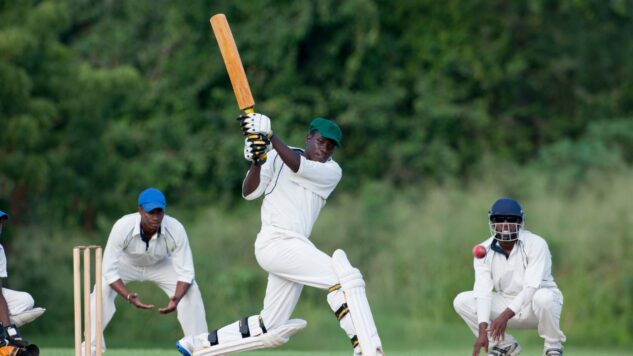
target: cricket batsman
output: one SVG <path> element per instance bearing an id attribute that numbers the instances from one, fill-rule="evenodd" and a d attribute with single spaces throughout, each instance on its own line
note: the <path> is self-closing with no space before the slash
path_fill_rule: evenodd
<path id="1" fill-rule="evenodd" d="M 304 285 L 327 290 L 327 301 L 350 341 L 355 355 L 383 355 L 382 347 L 365 293 L 365 283 L 359 270 L 351 266 L 344 252 L 338 249 L 331 257 L 319 250 L 309 239 L 313 226 L 328 198 L 342 177 L 342 170 L 332 157 L 336 148 L 341 146 L 342 132 L 337 124 L 325 118 L 316 118 L 310 123 L 305 142 L 305 150 L 289 147 L 273 134 L 270 119 L 265 115 L 254 113 L 239 118 L 245 137 L 244 156 L 251 164 L 243 183 L 242 191 L 244 199 L 251 200 L 264 196 L 261 211 L 262 226 L 255 243 L 255 256 L 261 267 L 269 273 L 266 293 L 260 314 L 249 316 L 216 330 L 193 337 L 185 337 L 176 344 L 182 355 L 223 355 L 229 353 L 278 346 L 287 342 L 290 336 L 307 326 L 304 320 L 290 318 L 299 298 Z"/>
<path id="2" fill-rule="evenodd" d="M 474 290 L 460 293 L 454 300 L 454 308 L 477 337 L 473 347 L 473 356 L 477 356 L 483 347 L 489 355 L 500 356 L 510 356 L 519 355 L 521 348 L 518 342 L 513 336 L 506 332 L 506 328 L 529 329 L 537 329 L 539 336 L 544 339 L 544 356 L 561 356 L 563 352 L 562 344 L 566 339 L 559 325 L 563 302 L 563 296 L 551 274 L 552 261 L 547 242 L 541 237 L 525 229 L 524 211 L 516 200 L 508 198 L 501 198 L 494 202 L 489 212 L 489 224 L 492 236 L 481 244 L 487 252 L 474 260 L 475 279 Z"/>

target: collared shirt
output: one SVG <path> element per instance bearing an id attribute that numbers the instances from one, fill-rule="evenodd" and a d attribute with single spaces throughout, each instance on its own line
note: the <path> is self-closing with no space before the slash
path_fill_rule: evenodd
<path id="1" fill-rule="evenodd" d="M 182 224 L 177 220 L 165 214 L 158 231 L 147 243 L 141 239 L 141 215 L 137 212 L 122 217 L 114 225 L 109 236 L 103 255 L 103 275 L 106 283 L 111 284 L 120 278 L 118 271 L 119 263 L 126 263 L 130 265 L 149 268 L 153 265 L 168 258 L 172 260 L 179 281 L 192 283 L 194 279 L 194 272 L 193 259 L 186 232 Z"/>
<path id="2" fill-rule="evenodd" d="M 495 239 L 492 237 L 482 243 L 488 252 L 483 259 L 474 259 L 475 278 L 474 291 L 477 301 L 478 322 L 489 322 L 493 288 L 498 293 L 511 300 L 508 306 L 517 315 L 523 308 L 530 303 L 535 290 L 539 288 L 558 288 L 551 273 L 552 264 L 551 255 L 547 243 L 543 238 L 527 230 L 521 230 L 518 238 L 510 254 L 507 258 Z"/>
<path id="3" fill-rule="evenodd" d="M 315 222 L 328 197 L 333 191 L 342 177 L 342 171 L 339 165 L 332 159 L 325 162 L 312 161 L 301 155 L 299 169 L 295 174 L 282 160 L 274 149 L 268 155 L 268 159 L 261 168 L 259 185 L 252 193 L 243 197 L 248 200 L 252 200 L 264 195 L 261 211 L 262 229 L 271 228 L 290 232 L 309 238 Z"/>

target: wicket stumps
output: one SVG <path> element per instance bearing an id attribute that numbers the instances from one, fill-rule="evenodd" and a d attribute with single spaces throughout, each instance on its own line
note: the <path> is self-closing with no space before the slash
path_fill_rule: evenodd
<path id="1" fill-rule="evenodd" d="M 73 251 L 74 299 L 74 306 L 75 356 L 81 356 L 81 345 L 82 341 L 81 330 L 81 271 L 80 267 L 81 261 L 81 251 L 83 251 L 83 283 L 84 305 L 84 326 L 85 356 L 91 355 L 91 304 L 90 300 L 91 274 L 91 250 L 95 251 L 95 326 L 96 356 L 102 356 L 102 249 L 100 246 L 92 245 L 90 246 L 74 246 Z"/>

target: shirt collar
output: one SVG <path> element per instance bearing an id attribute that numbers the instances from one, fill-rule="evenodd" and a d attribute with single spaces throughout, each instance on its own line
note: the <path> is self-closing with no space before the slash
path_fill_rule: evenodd
<path id="1" fill-rule="evenodd" d="M 493 238 L 491 245 L 491 250 L 492 250 L 505 256 L 505 253 L 503 249 L 498 243 L 498 240 L 494 238 L 494 235 Z M 524 242 L 523 234 L 524 236 L 524 230 L 520 228 L 519 232 L 518 237 L 512 250 L 513 252 L 515 246 L 520 243 Z"/>

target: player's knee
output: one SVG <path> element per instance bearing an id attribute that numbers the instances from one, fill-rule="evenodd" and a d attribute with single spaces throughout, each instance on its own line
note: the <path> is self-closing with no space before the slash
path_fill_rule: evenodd
<path id="1" fill-rule="evenodd" d="M 550 290 L 546 289 L 539 289 L 534 294 L 532 302 L 534 309 L 546 309 L 550 307 L 553 301 L 553 294 Z"/>
<path id="2" fill-rule="evenodd" d="M 455 298 L 454 297 L 453 304 L 454 310 L 459 314 L 460 314 L 464 311 L 472 304 L 473 304 L 473 300 L 474 300 L 472 292 L 468 291 L 459 293 Z"/>

